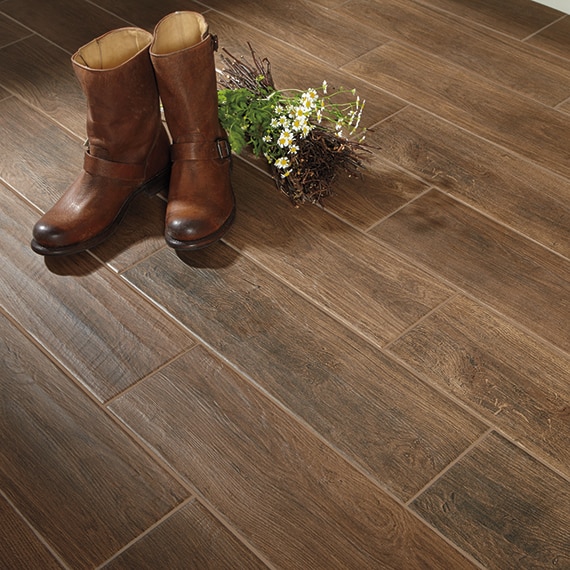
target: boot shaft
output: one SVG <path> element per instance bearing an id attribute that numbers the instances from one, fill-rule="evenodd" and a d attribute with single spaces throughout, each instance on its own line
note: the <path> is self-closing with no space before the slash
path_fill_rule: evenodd
<path id="1" fill-rule="evenodd" d="M 153 36 L 147 31 L 136 28 L 122 28 L 105 34 L 82 47 L 72 57 L 73 68 L 87 100 L 87 121 L 86 125 L 90 154 L 97 157 L 118 162 L 138 162 L 148 153 L 149 147 L 153 142 L 160 125 L 160 111 L 157 85 L 149 55 L 149 49 Z"/>
<path id="2" fill-rule="evenodd" d="M 215 37 L 209 33 L 207 23 L 201 14 L 193 12 L 177 12 L 167 16 L 157 24 L 150 52 L 151 59 L 155 72 L 168 126 L 174 143 L 193 141 L 210 141 L 226 136 L 218 121 L 217 85 L 214 52 L 217 47 Z"/>

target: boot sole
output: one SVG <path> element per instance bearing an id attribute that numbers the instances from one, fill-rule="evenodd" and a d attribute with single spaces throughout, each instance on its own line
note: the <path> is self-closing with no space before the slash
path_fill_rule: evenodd
<path id="1" fill-rule="evenodd" d="M 47 247 L 40 244 L 32 238 L 31 247 L 35 253 L 46 256 L 61 256 L 75 254 L 96 247 L 113 235 L 125 216 L 132 201 L 142 193 L 153 196 L 162 190 L 168 188 L 170 173 L 170 166 L 160 172 L 137 188 L 129 197 L 122 206 L 112 223 L 101 232 L 88 240 L 65 246 L 55 247 Z"/>
<path id="2" fill-rule="evenodd" d="M 236 207 L 235 204 L 230 215 L 221 227 L 211 234 L 197 240 L 185 241 L 178 240 L 165 236 L 165 240 L 168 246 L 178 251 L 182 251 L 197 250 L 205 248 L 222 238 L 230 228 L 234 221 L 236 212 Z"/>

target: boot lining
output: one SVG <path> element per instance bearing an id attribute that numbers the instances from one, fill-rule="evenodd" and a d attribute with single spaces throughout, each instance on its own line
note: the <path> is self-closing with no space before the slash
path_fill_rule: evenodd
<path id="1" fill-rule="evenodd" d="M 123 28 L 125 29 L 116 30 L 94 40 L 79 50 L 74 56 L 74 62 L 93 69 L 109 69 L 117 67 L 130 59 L 151 43 L 152 39 L 152 35 L 145 30 L 133 28 Z"/>
<path id="2" fill-rule="evenodd" d="M 201 14 L 194 12 L 175 12 L 167 17 L 157 25 L 155 33 L 155 39 L 151 51 L 154 54 L 167 54 L 187 48 L 197 44 L 208 34 L 208 27 L 204 18 Z"/>

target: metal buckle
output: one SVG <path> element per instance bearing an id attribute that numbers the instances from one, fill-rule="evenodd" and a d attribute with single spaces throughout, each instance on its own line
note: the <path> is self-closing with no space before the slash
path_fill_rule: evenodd
<path id="1" fill-rule="evenodd" d="M 229 142 L 225 139 L 220 138 L 215 141 L 218 152 L 221 159 L 229 158 L 231 155 L 231 148 Z"/>
<path id="2" fill-rule="evenodd" d="M 211 43 L 213 51 L 218 51 L 218 39 L 217 35 L 211 34 L 210 35 L 211 39 Z"/>

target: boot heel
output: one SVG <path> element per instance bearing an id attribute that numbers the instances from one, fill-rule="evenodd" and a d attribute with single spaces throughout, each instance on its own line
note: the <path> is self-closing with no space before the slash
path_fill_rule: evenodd
<path id="1" fill-rule="evenodd" d="M 143 192 L 149 196 L 153 196 L 163 190 L 168 191 L 170 178 L 170 171 L 171 169 L 169 165 L 168 167 L 160 171 L 154 176 L 142 185 L 141 190 Z"/>

